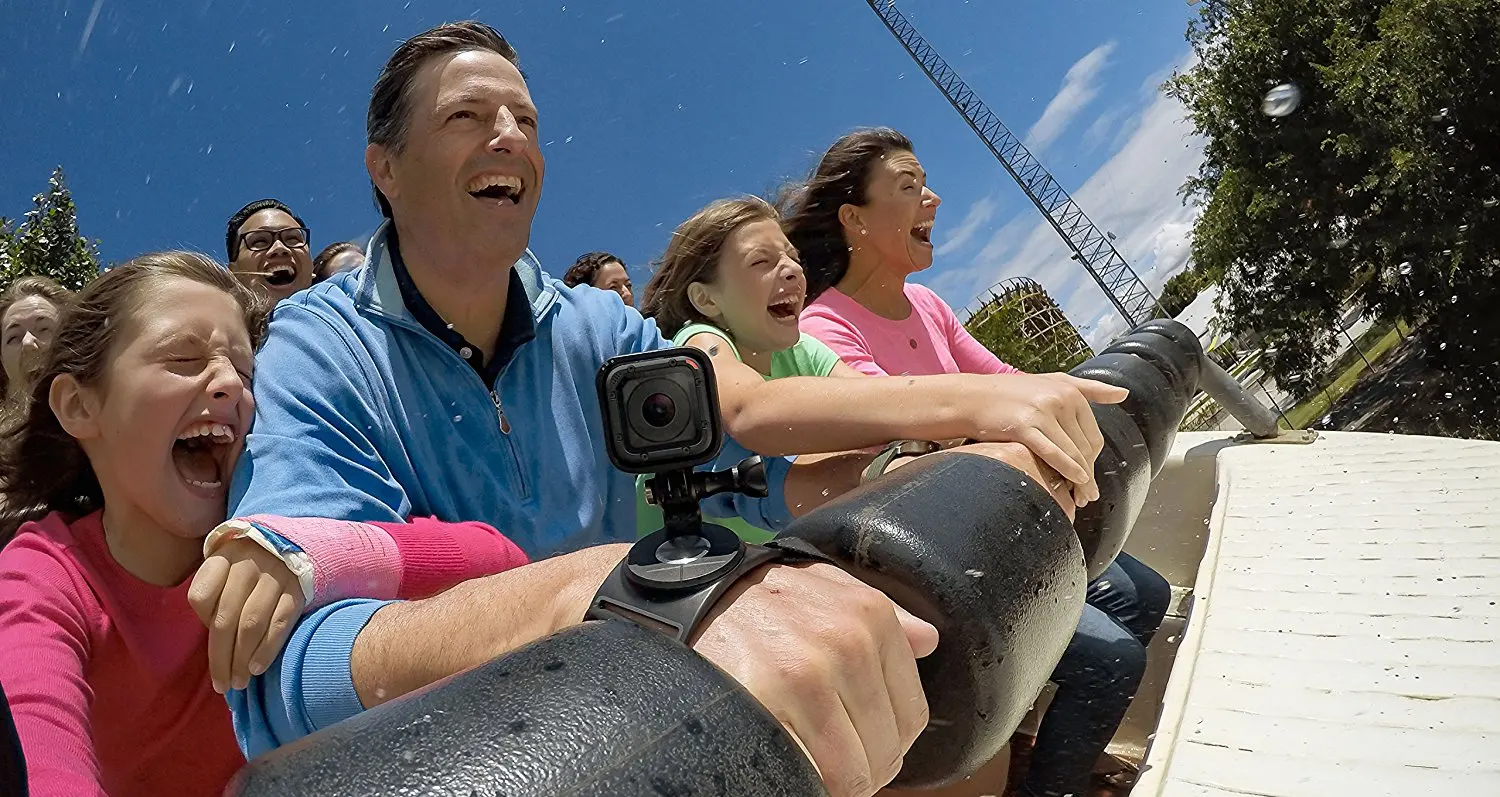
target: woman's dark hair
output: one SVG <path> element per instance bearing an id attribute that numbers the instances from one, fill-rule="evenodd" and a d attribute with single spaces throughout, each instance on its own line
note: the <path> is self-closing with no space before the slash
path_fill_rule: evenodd
<path id="1" fill-rule="evenodd" d="M 380 72 L 374 85 L 367 114 L 367 143 L 381 145 L 396 153 L 403 151 L 410 126 L 411 108 L 411 88 L 424 64 L 432 57 L 453 53 L 478 50 L 495 52 L 519 68 L 519 59 L 516 51 L 499 32 L 485 23 L 471 20 L 440 25 L 423 32 L 402 43 L 392 54 Z M 383 217 L 388 219 L 394 217 L 389 202 L 372 182 L 372 190 Z"/>
<path id="2" fill-rule="evenodd" d="M 844 204 L 863 205 L 868 201 L 866 192 L 874 164 L 892 152 L 914 152 L 912 142 L 899 131 L 882 127 L 856 130 L 838 139 L 827 151 L 807 181 L 782 190 L 778 202 L 783 214 L 783 229 L 792 245 L 799 251 L 808 283 L 808 302 L 842 280 L 848 268 L 850 247 L 839 218 L 839 210 Z"/>
<path id="3" fill-rule="evenodd" d="M 99 385 L 121 343 L 119 333 L 128 315 L 139 305 L 142 294 L 162 281 L 174 278 L 187 279 L 224 291 L 237 301 L 254 347 L 262 341 L 269 304 L 208 256 L 189 252 L 171 251 L 140 256 L 99 275 L 64 308 L 45 363 L 27 401 L 15 403 L 0 421 L 0 493 L 4 504 L 0 511 L 0 544 L 10 539 L 21 525 L 55 511 L 76 518 L 102 507 L 102 490 L 81 444 L 64 430 L 49 404 L 50 391 L 57 376 L 68 373 L 84 385 Z"/>
<path id="4" fill-rule="evenodd" d="M 580 256 L 564 275 L 562 279 L 565 285 L 572 287 L 580 285 L 592 285 L 597 272 L 605 265 L 612 262 L 618 263 L 625 268 L 623 260 L 609 252 L 591 252 Z"/>
<path id="5" fill-rule="evenodd" d="M 37 297 L 48 301 L 61 313 L 73 293 L 51 278 L 39 275 L 20 277 L 13 282 L 0 295 L 0 323 L 3 323 L 5 315 L 14 304 L 26 298 Z M 0 368 L 0 397 L 8 397 L 10 389 L 9 376 Z"/>
<path id="6" fill-rule="evenodd" d="M 670 338 L 690 323 L 713 323 L 691 303 L 687 288 L 694 282 L 712 282 L 717 278 L 720 256 L 729 237 L 744 225 L 758 221 L 779 221 L 779 214 L 771 204 L 758 197 L 746 196 L 715 201 L 697 212 L 677 228 L 645 289 L 641 307 L 642 316 L 655 319 L 662 334 Z"/>
<path id="7" fill-rule="evenodd" d="M 318 283 L 330 277 L 328 270 L 334 258 L 345 252 L 354 252 L 362 255 L 363 251 L 359 244 L 348 241 L 339 241 L 325 247 L 313 260 L 313 282 Z"/>

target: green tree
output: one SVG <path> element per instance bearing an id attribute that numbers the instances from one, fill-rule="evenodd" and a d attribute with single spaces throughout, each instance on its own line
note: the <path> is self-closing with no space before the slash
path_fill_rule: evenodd
<path id="1" fill-rule="evenodd" d="M 1215 282 L 1205 270 L 1191 266 L 1168 279 L 1160 293 L 1159 304 L 1169 317 L 1175 317 L 1194 301 L 1203 290 Z"/>
<path id="2" fill-rule="evenodd" d="M 1340 309 L 1347 298 L 1377 316 L 1426 321 L 1436 363 L 1467 382 L 1474 397 L 1500 388 L 1500 274 L 1500 71 L 1500 0 L 1218 0 L 1203 9 L 1187 35 L 1200 61 L 1168 82 L 1167 92 L 1183 101 L 1196 128 L 1207 140 L 1202 168 L 1183 191 L 1205 205 L 1194 231 L 1193 256 L 1200 270 L 1222 274 L 1223 304 L 1233 333 L 1255 331 L 1271 348 L 1266 364 L 1283 383 L 1315 376 L 1333 351 Z M 1301 103 L 1292 112 L 1274 116 L 1261 108 L 1268 89 L 1285 83 L 1298 87 Z"/>
<path id="3" fill-rule="evenodd" d="M 51 277 L 69 289 L 77 290 L 98 274 L 99 266 L 97 242 L 88 240 L 80 235 L 77 223 L 75 203 L 67 186 L 62 168 L 58 167 L 50 177 L 48 190 L 33 197 L 33 209 L 26 213 L 24 221 L 12 232 L 7 229 L 0 237 L 0 250 L 9 250 L 0 255 L 0 290 L 18 277 L 37 274 Z"/>

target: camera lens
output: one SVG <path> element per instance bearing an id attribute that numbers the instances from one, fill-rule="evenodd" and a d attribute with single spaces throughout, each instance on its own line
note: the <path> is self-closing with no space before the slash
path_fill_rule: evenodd
<path id="1" fill-rule="evenodd" d="M 674 401 L 668 396 L 662 393 L 655 393 L 646 398 L 642 406 L 642 417 L 650 425 L 660 428 L 665 427 L 672 423 L 676 415 L 676 406 Z"/>

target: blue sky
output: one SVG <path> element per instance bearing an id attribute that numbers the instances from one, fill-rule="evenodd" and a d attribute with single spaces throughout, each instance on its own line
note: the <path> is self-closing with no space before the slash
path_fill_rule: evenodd
<path id="1" fill-rule="evenodd" d="M 376 223 L 362 163 L 365 107 L 373 77 L 398 40 L 442 21 L 476 17 L 493 24 L 517 45 L 539 108 L 548 176 L 531 246 L 557 274 L 584 250 L 607 249 L 622 255 L 642 282 L 675 224 L 711 199 L 742 192 L 761 193 L 805 172 L 829 143 L 855 125 L 891 124 L 910 135 L 943 203 L 934 235 L 940 257 L 921 278 L 959 309 L 1003 276 L 1029 275 L 1041 281 L 1095 340 L 1114 330 L 1106 302 L 1006 174 L 862 1 L 844 0 L 630 2 L 626 0 L 258 3 L 232 0 L 0 0 L 0 215 L 19 217 L 56 163 L 67 169 L 85 235 L 100 239 L 106 261 L 173 246 L 200 249 L 222 258 L 225 217 L 250 199 L 273 195 L 291 204 L 313 229 L 315 246 L 368 234 Z M 1160 98 L 1155 85 L 1189 57 L 1182 33 L 1193 10 L 1183 2 L 906 0 L 900 7 L 1011 128 L 1033 141 L 1040 156 L 1098 223 L 1117 234 L 1122 251 L 1155 288 L 1184 262 L 1192 217 L 1175 192 L 1201 156 L 1174 103 Z"/>

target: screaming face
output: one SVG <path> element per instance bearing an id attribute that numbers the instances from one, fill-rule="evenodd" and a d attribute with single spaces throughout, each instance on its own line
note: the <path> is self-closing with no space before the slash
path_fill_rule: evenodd
<path id="1" fill-rule="evenodd" d="M 78 435 L 103 488 L 110 514 L 162 530 L 175 537 L 194 539 L 204 536 L 224 519 L 230 479 L 253 415 L 254 403 L 249 389 L 253 355 L 241 308 L 228 293 L 183 277 L 158 281 L 121 326 L 121 339 L 100 385 L 85 388 L 90 419 Z"/>
<path id="2" fill-rule="evenodd" d="M 807 282 L 795 250 L 774 220 L 760 220 L 743 225 L 728 237 L 721 253 L 716 277 L 712 283 L 703 283 L 706 300 L 699 309 L 731 335 L 742 352 L 757 352 L 767 355 L 790 348 L 800 339 L 798 321 L 806 299 Z"/>
<path id="3" fill-rule="evenodd" d="M 872 169 L 866 191 L 867 203 L 856 207 L 858 221 L 854 229 L 846 228 L 846 235 L 852 247 L 875 252 L 882 265 L 903 275 L 923 270 L 931 266 L 933 261 L 932 230 L 941 200 L 926 184 L 926 174 L 917 158 L 910 152 L 899 151 L 886 154 Z"/>
<path id="4" fill-rule="evenodd" d="M 241 227 L 238 252 L 230 267 L 247 284 L 269 295 L 273 301 L 279 301 L 311 285 L 313 280 L 312 260 L 305 231 L 292 216 L 278 209 L 268 209 L 252 214 Z"/>

